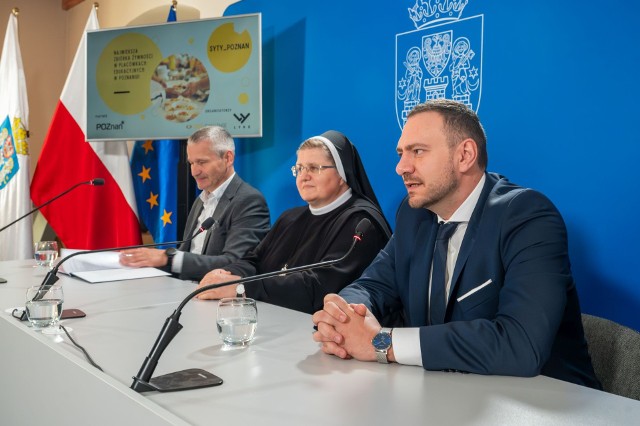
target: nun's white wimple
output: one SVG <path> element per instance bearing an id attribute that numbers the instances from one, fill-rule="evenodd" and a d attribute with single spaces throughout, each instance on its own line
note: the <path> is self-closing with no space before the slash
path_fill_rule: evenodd
<path id="1" fill-rule="evenodd" d="M 331 154 L 336 165 L 337 171 L 339 175 L 344 181 L 344 182 L 348 184 L 341 159 L 335 146 L 330 140 L 325 137 L 321 136 L 315 136 L 310 139 L 317 139 L 324 143 L 328 148 Z"/>

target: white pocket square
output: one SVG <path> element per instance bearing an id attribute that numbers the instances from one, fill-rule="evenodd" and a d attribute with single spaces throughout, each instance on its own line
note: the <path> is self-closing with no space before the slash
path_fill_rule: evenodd
<path id="1" fill-rule="evenodd" d="M 492 279 L 489 279 L 482 284 L 474 288 L 463 295 L 457 298 L 457 301 L 460 302 L 469 296 L 473 294 L 492 283 Z"/>

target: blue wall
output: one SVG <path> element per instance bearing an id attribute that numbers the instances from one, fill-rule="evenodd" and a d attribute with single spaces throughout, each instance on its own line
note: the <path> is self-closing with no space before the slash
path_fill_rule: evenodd
<path id="1" fill-rule="evenodd" d="M 640 138 L 637 126 L 638 77 L 640 28 L 636 21 L 640 6 L 630 2 L 610 1 L 598 6 L 576 1 L 515 2 L 470 0 L 460 19 L 483 15 L 484 29 L 481 49 L 475 40 L 476 62 L 481 58 L 481 92 L 475 91 L 475 105 L 488 134 L 489 170 L 502 173 L 516 183 L 543 191 L 554 201 L 563 214 L 568 227 L 571 258 L 584 312 L 600 315 L 640 330 L 640 290 L 634 264 L 640 260 L 638 212 L 640 208 L 635 183 L 640 155 Z M 358 147 L 385 213 L 393 225 L 396 207 L 405 194 L 400 178 L 395 175 L 395 146 L 401 131 L 396 116 L 396 35 L 417 29 L 406 11 L 416 0 L 373 2 L 326 0 L 322 2 L 245 0 L 228 8 L 226 15 L 261 12 L 263 20 L 263 52 L 264 138 L 238 140 L 237 171 L 266 195 L 274 220 L 284 209 L 301 204 L 289 168 L 295 161 L 295 149 L 302 140 L 331 128 L 345 132 Z"/>

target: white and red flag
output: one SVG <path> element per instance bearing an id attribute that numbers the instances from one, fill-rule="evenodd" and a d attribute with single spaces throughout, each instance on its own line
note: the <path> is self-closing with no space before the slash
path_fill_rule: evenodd
<path id="1" fill-rule="evenodd" d="M 96 11 L 93 7 L 51 123 L 38 162 L 31 186 L 31 196 L 35 205 L 39 205 L 77 183 L 97 178 L 104 178 L 104 186 L 83 185 L 51 203 L 42 209 L 43 215 L 66 247 L 76 249 L 96 249 L 137 244 L 141 243 L 141 238 L 132 183 L 127 146 L 125 141 L 86 142 L 86 116 L 87 112 L 86 87 L 86 32 L 99 28 Z"/>
<path id="2" fill-rule="evenodd" d="M 29 191 L 29 177 L 28 119 L 29 113 L 25 78 L 18 38 L 18 20 L 16 15 L 11 13 L 7 28 L 0 61 L 0 228 L 5 227 L 26 214 L 31 210 Z M 26 217 L 3 230 L 0 234 L 0 260 L 12 260 L 33 258 L 32 217 Z"/>

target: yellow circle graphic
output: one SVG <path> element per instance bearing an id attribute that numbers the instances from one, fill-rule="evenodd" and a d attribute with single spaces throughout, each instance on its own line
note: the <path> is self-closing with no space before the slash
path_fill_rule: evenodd
<path id="1" fill-rule="evenodd" d="M 127 33 L 114 38 L 105 48 L 102 52 L 97 63 L 96 80 L 99 94 L 104 102 L 112 111 L 126 115 L 139 113 L 145 110 L 150 104 L 150 81 L 156 67 L 162 56 L 159 47 L 148 37 L 139 33 Z"/>
<path id="2" fill-rule="evenodd" d="M 241 93 L 238 97 L 238 102 L 243 105 L 248 103 L 249 101 L 249 95 L 246 93 Z"/>
<path id="3" fill-rule="evenodd" d="M 219 71 L 228 73 L 238 71 L 247 64 L 252 52 L 252 41 L 249 32 L 246 30 L 241 33 L 237 33 L 234 28 L 234 23 L 226 23 L 214 30 L 209 38 L 207 49 L 210 63 Z"/>

